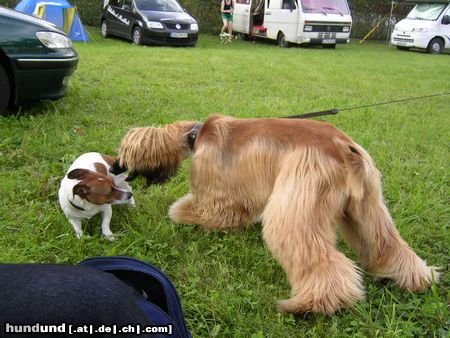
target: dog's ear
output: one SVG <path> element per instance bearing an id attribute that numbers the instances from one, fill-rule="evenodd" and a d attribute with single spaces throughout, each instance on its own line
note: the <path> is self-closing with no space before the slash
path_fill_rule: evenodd
<path id="1" fill-rule="evenodd" d="M 67 175 L 69 179 L 73 179 L 82 180 L 86 178 L 92 171 L 85 169 L 75 169 L 71 171 Z"/>
<path id="2" fill-rule="evenodd" d="M 139 173 L 135 171 L 131 171 L 125 180 L 126 182 L 130 182 L 136 179 L 139 175 Z"/>
<path id="3" fill-rule="evenodd" d="M 85 198 L 89 193 L 89 187 L 85 185 L 81 184 L 78 184 L 73 187 L 73 194 L 76 195 L 80 196 L 81 198 Z"/>
<path id="4" fill-rule="evenodd" d="M 112 164 L 109 170 L 109 172 L 113 174 L 114 175 L 119 175 L 127 171 L 127 169 L 126 165 L 122 166 L 120 164 L 119 158 L 112 163 Z"/>

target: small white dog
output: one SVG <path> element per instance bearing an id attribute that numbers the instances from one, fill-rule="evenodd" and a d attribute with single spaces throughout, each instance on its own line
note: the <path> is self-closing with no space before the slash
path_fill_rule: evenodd
<path id="1" fill-rule="evenodd" d="M 110 222 L 112 215 L 112 204 L 123 204 L 127 203 L 134 208 L 135 202 L 133 197 L 131 188 L 125 181 L 125 174 L 115 176 L 108 171 L 115 158 L 95 152 L 91 152 L 82 155 L 76 159 L 61 182 L 59 193 L 59 202 L 64 213 L 73 227 L 78 239 L 83 235 L 81 224 L 82 220 L 91 218 L 98 213 L 102 212 L 102 233 L 107 239 L 111 241 L 115 239 L 113 234 L 110 229 Z"/>

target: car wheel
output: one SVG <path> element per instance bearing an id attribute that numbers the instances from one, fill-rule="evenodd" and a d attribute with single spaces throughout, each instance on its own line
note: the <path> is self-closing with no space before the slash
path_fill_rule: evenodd
<path id="1" fill-rule="evenodd" d="M 237 35 L 237 39 L 240 40 L 245 41 L 249 40 L 249 38 L 248 34 L 242 33 L 238 33 Z"/>
<path id="2" fill-rule="evenodd" d="M 323 46 L 322 44 L 323 48 L 328 49 L 334 49 L 336 48 L 336 44 L 323 44 Z"/>
<path id="3" fill-rule="evenodd" d="M 132 33 L 132 38 L 133 44 L 137 45 L 141 45 L 142 43 L 142 29 L 141 31 L 140 27 L 136 26 L 133 30 Z"/>
<path id="4" fill-rule="evenodd" d="M 102 20 L 101 25 L 101 34 L 103 38 L 108 38 L 109 36 L 108 29 L 108 25 L 106 21 L 104 20 Z"/>
<path id="5" fill-rule="evenodd" d="M 444 45 L 442 39 L 438 38 L 433 38 L 428 45 L 427 50 L 429 53 L 434 54 L 439 54 L 442 52 Z"/>
<path id="6" fill-rule="evenodd" d="M 400 46 L 396 46 L 396 47 L 398 50 L 407 51 L 411 48 L 408 47 Z"/>
<path id="7" fill-rule="evenodd" d="M 285 36 L 284 33 L 280 32 L 279 33 L 277 39 L 277 43 L 279 47 L 285 48 L 289 47 L 289 42 L 287 41 Z"/>
<path id="8" fill-rule="evenodd" d="M 0 114 L 4 113 L 8 105 L 10 96 L 10 88 L 8 76 L 4 68 L 0 64 L 0 88 L 3 88 L 0 92 Z"/>

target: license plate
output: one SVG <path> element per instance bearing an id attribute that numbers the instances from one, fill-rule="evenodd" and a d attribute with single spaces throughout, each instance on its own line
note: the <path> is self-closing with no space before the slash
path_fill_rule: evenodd
<path id="1" fill-rule="evenodd" d="M 322 42 L 324 44 L 334 44 L 336 43 L 336 39 L 323 39 Z"/>
<path id="2" fill-rule="evenodd" d="M 177 32 L 171 32 L 170 35 L 170 37 L 175 38 L 187 38 L 188 36 L 188 34 L 187 33 Z"/>
<path id="3" fill-rule="evenodd" d="M 408 44 L 405 42 L 399 41 L 398 40 L 397 45 L 401 46 L 405 46 Z"/>

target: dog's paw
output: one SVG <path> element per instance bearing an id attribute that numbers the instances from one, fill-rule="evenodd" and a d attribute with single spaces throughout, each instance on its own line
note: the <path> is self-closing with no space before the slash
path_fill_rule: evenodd
<path id="1" fill-rule="evenodd" d="M 128 203 L 128 206 L 132 208 L 136 208 L 136 203 L 133 197 L 132 197 Z"/>
<path id="2" fill-rule="evenodd" d="M 82 235 L 83 237 L 83 232 L 81 231 L 75 231 L 75 237 L 76 235 L 77 239 L 81 239 Z"/>
<path id="3" fill-rule="evenodd" d="M 107 240 L 111 242 L 115 240 L 116 239 L 114 235 L 115 234 L 110 233 L 112 234 L 104 234 L 104 236 Z"/>

